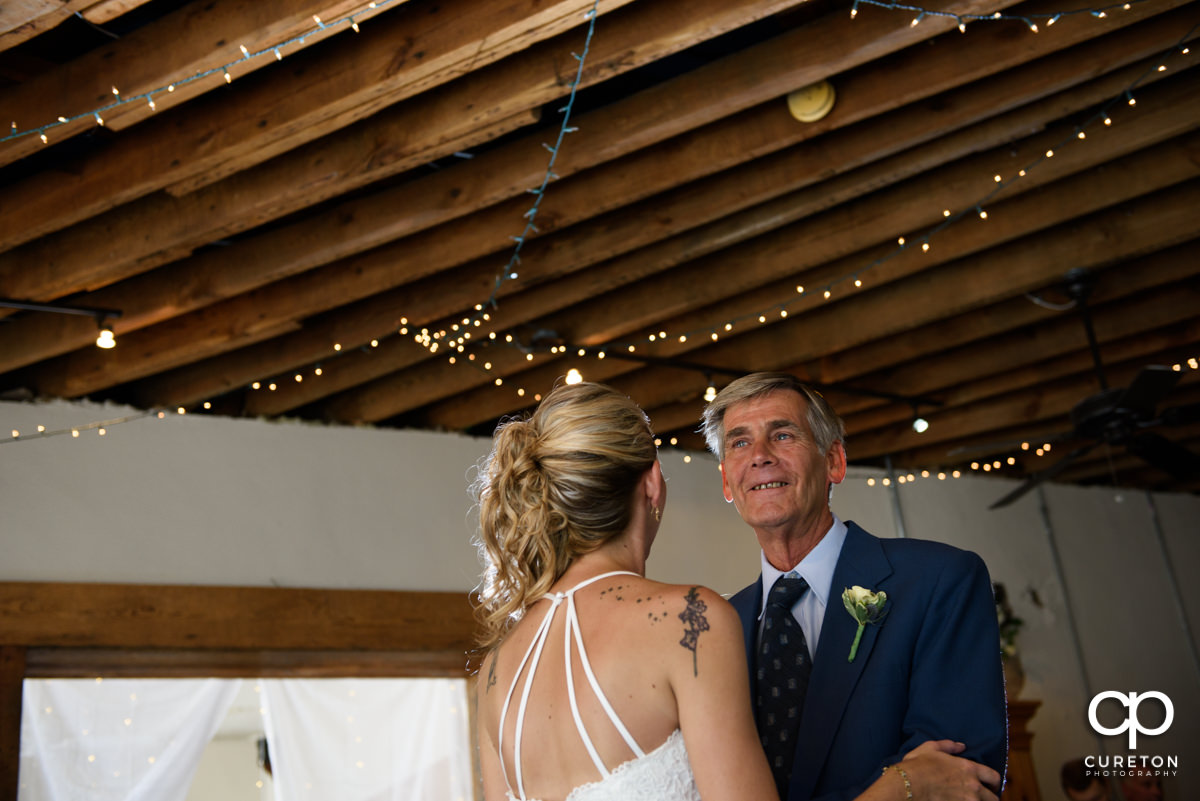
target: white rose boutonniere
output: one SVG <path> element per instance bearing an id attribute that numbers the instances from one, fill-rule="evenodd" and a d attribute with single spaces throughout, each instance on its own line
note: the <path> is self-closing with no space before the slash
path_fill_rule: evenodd
<path id="1" fill-rule="evenodd" d="M 842 597 L 843 603 L 846 609 L 858 624 L 857 632 L 848 656 L 848 662 L 852 662 L 856 655 L 865 626 L 869 623 L 876 623 L 882 618 L 888 595 L 884 591 L 874 592 L 860 586 L 856 585 L 843 591 Z"/>

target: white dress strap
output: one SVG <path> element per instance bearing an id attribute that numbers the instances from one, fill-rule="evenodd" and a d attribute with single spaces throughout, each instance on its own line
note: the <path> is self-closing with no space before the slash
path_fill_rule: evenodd
<path id="1" fill-rule="evenodd" d="M 577 730 L 592 760 L 602 777 L 607 777 L 610 772 L 605 766 L 583 724 L 576 699 L 570 645 L 574 638 L 585 674 L 593 691 L 609 719 L 628 746 L 638 758 L 646 754 L 635 741 L 617 715 L 598 684 L 583 645 L 574 598 L 575 592 L 599 580 L 618 575 L 640 575 L 629 571 L 613 571 L 586 579 L 564 592 L 547 594 L 551 605 L 536 631 L 533 639 L 519 665 L 501 710 L 497 746 L 503 775 L 511 795 L 513 789 L 503 757 L 503 737 L 507 713 L 515 691 L 527 664 L 528 669 L 519 701 L 515 728 L 513 757 L 518 799 L 525 799 L 521 761 L 523 726 L 533 677 L 549 634 L 552 619 L 561 603 L 567 601 L 567 615 L 564 634 L 564 655 L 569 703 Z"/>
<path id="2" fill-rule="evenodd" d="M 509 778 L 503 757 L 503 739 L 507 712 L 518 682 L 527 662 L 533 657 L 529 672 L 526 677 L 521 699 L 519 704 L 515 735 L 514 754 L 514 766 L 517 782 L 518 798 L 525 799 L 521 761 L 522 732 L 525 712 L 533 675 L 549 633 L 550 624 L 554 614 L 564 597 L 556 594 L 551 596 L 552 604 L 539 626 L 531 643 L 519 665 L 501 710 L 497 747 L 503 776 L 510 793 L 512 792 L 512 783 Z"/>

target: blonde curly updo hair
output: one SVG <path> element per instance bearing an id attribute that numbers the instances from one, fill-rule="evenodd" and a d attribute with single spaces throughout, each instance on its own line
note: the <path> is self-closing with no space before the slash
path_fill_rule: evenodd
<path id="1" fill-rule="evenodd" d="M 609 387 L 591 382 L 558 386 L 545 397 L 530 417 L 500 424 L 494 436 L 494 446 L 472 487 L 480 512 L 479 554 L 484 567 L 475 614 L 482 627 L 479 644 L 485 649 L 497 644 L 530 604 L 542 597 L 577 557 L 594 550 L 624 531 L 631 520 L 631 502 L 637 482 L 658 456 L 647 416 L 631 399 Z"/>

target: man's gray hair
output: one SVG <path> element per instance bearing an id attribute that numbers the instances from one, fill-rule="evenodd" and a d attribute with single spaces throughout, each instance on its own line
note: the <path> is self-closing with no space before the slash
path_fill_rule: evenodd
<path id="1" fill-rule="evenodd" d="M 828 453 L 834 442 L 846 440 L 844 422 L 834 411 L 822 395 L 789 373 L 777 372 L 759 372 L 738 378 L 722 389 L 704 411 L 702 418 L 702 430 L 709 448 L 722 462 L 724 458 L 724 416 L 729 407 L 740 402 L 760 397 L 775 391 L 793 391 L 798 393 L 807 401 L 807 421 L 817 444 L 823 454 Z"/>

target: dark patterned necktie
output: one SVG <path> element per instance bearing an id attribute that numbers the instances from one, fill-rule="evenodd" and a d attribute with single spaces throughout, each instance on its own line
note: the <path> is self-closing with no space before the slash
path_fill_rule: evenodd
<path id="1" fill-rule="evenodd" d="M 774 777 L 780 798 L 786 800 L 792 769 L 799 723 L 812 666 L 811 658 L 803 631 L 792 615 L 792 608 L 809 586 L 807 582 L 793 572 L 776 580 L 768 596 L 761 635 L 756 671 L 756 717 L 761 741 Z"/>

